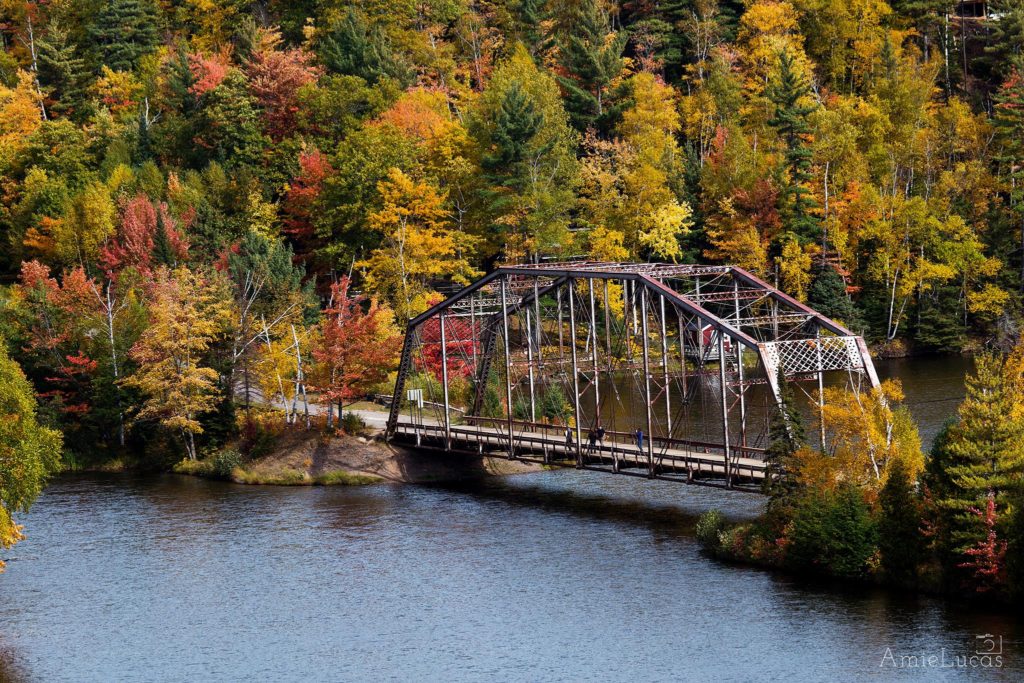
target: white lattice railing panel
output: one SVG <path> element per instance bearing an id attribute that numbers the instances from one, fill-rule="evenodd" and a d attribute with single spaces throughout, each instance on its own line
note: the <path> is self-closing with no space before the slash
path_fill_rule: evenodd
<path id="1" fill-rule="evenodd" d="M 781 365 L 785 376 L 836 370 L 863 370 L 865 365 L 856 336 L 836 336 L 810 339 L 765 342 L 761 345 L 764 349 L 767 371 L 774 375 Z"/>

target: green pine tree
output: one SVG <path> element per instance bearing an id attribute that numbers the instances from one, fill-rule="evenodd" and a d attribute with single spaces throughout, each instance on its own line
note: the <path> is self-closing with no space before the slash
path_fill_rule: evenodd
<path id="1" fill-rule="evenodd" d="M 995 96 L 995 122 L 1000 144 L 998 155 L 999 161 L 1007 167 L 1010 183 L 1009 199 L 1012 212 L 1016 217 L 1020 239 L 1019 246 L 1024 250 L 1024 59 L 1018 59 L 1009 75 Z M 1022 256 L 1020 270 L 1020 287 L 1024 291 L 1024 256 Z"/>
<path id="2" fill-rule="evenodd" d="M 777 80 L 766 89 L 767 98 L 775 105 L 774 115 L 767 121 L 777 132 L 784 146 L 784 169 L 786 173 L 785 183 L 779 195 L 780 213 L 783 217 L 785 228 L 796 235 L 803 241 L 817 240 L 821 233 L 820 223 L 815 213 L 817 206 L 809 187 L 812 177 L 811 171 L 812 151 L 809 141 L 811 130 L 809 116 L 816 108 L 803 103 L 810 93 L 810 87 L 794 69 L 793 59 L 786 51 L 780 55 L 780 70 Z"/>
<path id="3" fill-rule="evenodd" d="M 860 488 L 848 483 L 839 486 L 835 491 L 812 492 L 800 501 L 793 519 L 787 558 L 788 563 L 796 569 L 824 572 L 839 578 L 857 578 L 864 575 L 869 560 L 876 550 L 877 530 Z"/>
<path id="4" fill-rule="evenodd" d="M 951 541 L 958 550 L 974 545 L 985 532 L 979 523 L 980 518 L 970 509 L 983 510 L 990 495 L 994 495 L 999 513 L 1004 513 L 1010 498 L 1018 486 L 1024 466 L 1024 421 L 1014 416 L 1015 398 L 1004 377 L 1005 359 L 995 354 L 984 354 L 977 357 L 975 373 L 968 378 L 965 399 L 958 410 L 959 421 L 950 431 L 945 447 L 945 475 L 948 479 L 948 489 L 940 504 L 951 512 Z"/>
<path id="5" fill-rule="evenodd" d="M 993 67 L 994 73 L 1008 76 L 1014 69 L 1018 68 L 1024 56 L 1024 0 L 994 0 L 988 4 L 992 18 L 987 23 L 991 31 L 984 50 Z"/>
<path id="6" fill-rule="evenodd" d="M 327 69 L 337 74 L 358 76 L 372 84 L 387 76 L 398 81 L 405 87 L 412 82 L 413 73 L 392 48 L 388 35 L 382 28 L 370 25 L 362 13 L 352 9 L 341 20 L 336 22 L 318 41 L 317 52 L 321 61 Z"/>
<path id="7" fill-rule="evenodd" d="M 49 91 L 49 97 L 54 101 L 48 106 L 48 111 L 53 114 L 70 116 L 75 114 L 80 119 L 87 113 L 86 102 L 86 87 L 89 80 L 89 75 L 85 60 L 79 54 L 78 47 L 70 39 L 68 32 L 57 25 L 51 25 L 46 36 L 37 42 L 40 84 Z"/>
<path id="8" fill-rule="evenodd" d="M 546 16 L 544 0 L 519 0 L 511 5 L 511 9 L 514 25 L 514 32 L 517 39 L 524 44 L 533 55 L 549 47 L 549 41 L 546 37 L 542 24 Z"/>
<path id="9" fill-rule="evenodd" d="M 527 154 L 529 144 L 543 124 L 543 115 L 537 112 L 533 101 L 518 81 L 513 81 L 503 98 L 495 122 L 495 126 L 492 135 L 493 149 L 483 157 L 482 164 L 485 170 L 497 172 L 506 177 L 511 167 L 524 161 Z"/>
<path id="10" fill-rule="evenodd" d="M 228 167 L 253 166 L 257 164 L 267 146 L 268 139 L 263 135 L 259 111 L 249 90 L 246 78 L 240 71 L 231 70 L 220 85 L 204 95 L 195 130 L 196 150 L 200 164 L 210 161 L 216 161 Z"/>
<path id="11" fill-rule="evenodd" d="M 840 274 L 829 264 L 819 264 L 815 269 L 812 282 L 808 291 L 808 303 L 818 311 L 827 316 L 841 322 L 848 328 L 855 331 L 861 330 L 864 326 L 859 312 L 853 302 L 847 294 L 845 282 Z"/>
<path id="12" fill-rule="evenodd" d="M 602 132 L 610 131 L 615 125 L 623 106 L 623 92 L 617 88 L 613 91 L 611 86 L 624 69 L 622 55 L 627 39 L 626 32 L 621 32 L 612 36 L 608 17 L 599 0 L 586 0 L 573 11 L 569 27 L 559 41 L 561 65 L 569 76 L 559 78 L 565 97 L 565 106 L 575 127 L 581 131 L 593 127 Z"/>
<path id="13" fill-rule="evenodd" d="M 87 32 L 95 52 L 96 69 L 104 65 L 115 71 L 131 71 L 137 65 L 139 58 L 155 50 L 158 43 L 158 17 L 156 8 L 151 0 L 114 0 L 100 4 L 100 9 Z"/>
<path id="14" fill-rule="evenodd" d="M 922 558 L 923 538 L 920 530 L 921 520 L 920 508 L 908 470 L 901 459 L 896 459 L 890 469 L 888 478 L 879 495 L 880 516 L 878 525 L 882 567 L 888 576 L 900 582 L 910 581 L 915 578 L 918 564 Z"/>
<path id="15" fill-rule="evenodd" d="M 154 232 L 152 255 L 154 265 L 162 265 L 173 269 L 177 264 L 177 258 L 167 232 L 162 209 L 158 206 L 156 212 L 156 224 Z"/>

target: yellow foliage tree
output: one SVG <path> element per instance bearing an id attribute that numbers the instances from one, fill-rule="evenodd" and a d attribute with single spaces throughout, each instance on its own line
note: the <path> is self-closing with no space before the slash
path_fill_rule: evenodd
<path id="1" fill-rule="evenodd" d="M 39 100 L 34 87 L 31 75 L 23 71 L 19 71 L 17 83 L 12 89 L 0 83 L 0 169 L 6 169 L 31 135 L 42 123 Z"/>
<path id="2" fill-rule="evenodd" d="M 466 253 L 474 246 L 467 235 L 454 233 L 447 225 L 448 213 L 444 206 L 444 196 L 428 183 L 415 181 L 398 168 L 391 168 L 386 179 L 377 185 L 384 204 L 381 209 L 370 217 L 370 225 L 383 236 L 382 245 L 372 252 L 369 258 L 358 263 L 357 267 L 364 269 L 367 289 L 389 303 L 401 319 L 408 318 L 425 309 L 427 298 L 431 291 L 428 285 L 431 280 L 445 277 L 464 285 L 477 274 L 469 264 Z"/>
<path id="3" fill-rule="evenodd" d="M 902 461 L 911 479 L 915 479 L 925 466 L 920 437 L 908 411 L 897 403 L 903 399 L 902 389 L 898 382 L 886 381 L 878 388 L 862 392 L 840 388 L 826 388 L 824 392 L 824 406 L 819 416 L 824 426 L 825 441 L 821 451 L 805 448 L 797 453 L 798 479 L 804 484 L 817 490 L 830 490 L 843 483 L 849 483 L 861 487 L 872 500 L 887 480 L 889 470 L 897 459 Z"/>
<path id="4" fill-rule="evenodd" d="M 125 386 L 137 389 L 146 397 L 135 421 L 155 419 L 164 427 L 180 434 L 189 459 L 196 459 L 195 435 L 204 432 L 198 416 L 215 409 L 218 374 L 213 368 L 203 366 L 204 356 L 214 341 L 228 331 L 232 323 L 230 296 L 226 282 L 220 275 L 199 273 L 183 268 L 172 271 L 163 268 L 158 271 L 152 284 L 151 323 L 129 354 L 139 365 L 138 370 L 124 381 Z"/>
<path id="5" fill-rule="evenodd" d="M 84 266 L 94 260 L 101 246 L 116 230 L 115 222 L 117 210 L 107 186 L 103 183 L 94 181 L 88 184 L 81 193 L 72 200 L 66 208 L 63 218 L 55 223 L 51 231 L 56 255 L 66 263 L 75 263 Z"/>
<path id="6" fill-rule="evenodd" d="M 782 287 L 792 295 L 799 299 L 804 299 L 811 280 L 810 270 L 812 263 L 811 253 L 795 239 L 791 237 L 784 242 L 781 253 L 777 260 Z"/>

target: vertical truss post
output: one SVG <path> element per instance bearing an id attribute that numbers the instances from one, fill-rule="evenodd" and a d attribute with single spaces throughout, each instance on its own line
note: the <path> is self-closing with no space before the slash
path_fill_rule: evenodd
<path id="1" fill-rule="evenodd" d="M 570 345 L 571 353 L 574 416 L 576 437 L 575 444 L 577 467 L 582 467 L 582 430 L 580 408 L 579 372 L 577 353 L 575 314 L 575 279 L 569 278 L 566 286 L 569 302 Z"/>
<path id="2" fill-rule="evenodd" d="M 648 475 L 654 477 L 653 430 L 652 401 L 650 381 L 649 344 L 648 315 L 648 297 L 647 286 L 640 287 L 641 311 L 643 322 L 641 331 L 642 339 L 643 366 L 644 378 L 644 394 L 646 414 L 647 447 L 648 455 Z"/>
<path id="3" fill-rule="evenodd" d="M 682 399 L 685 404 L 689 399 L 688 392 L 687 364 L 686 355 L 686 339 L 684 329 L 684 319 L 682 313 L 676 308 L 676 313 L 678 324 L 679 347 L 682 388 Z"/>
<path id="4" fill-rule="evenodd" d="M 531 423 L 536 423 L 537 419 L 536 412 L 535 389 L 534 363 L 533 342 L 533 336 L 531 320 L 531 310 L 527 307 L 525 311 L 526 319 L 526 331 L 527 349 L 529 392 Z"/>
<path id="5" fill-rule="evenodd" d="M 824 452 L 825 444 L 824 400 L 823 365 L 821 346 L 821 326 L 816 324 L 815 327 L 815 341 L 817 372 L 818 394 L 819 421 L 820 425 L 820 447 Z"/>
<path id="6" fill-rule="evenodd" d="M 595 410 L 595 419 L 597 424 L 600 424 L 601 419 L 601 404 L 600 399 L 599 376 L 600 371 L 597 347 L 598 342 L 594 285 L 594 281 L 592 277 L 588 278 L 590 313 L 590 319 L 591 353 L 593 369 L 593 379 Z"/>
<path id="7" fill-rule="evenodd" d="M 661 346 L 665 409 L 666 419 L 666 434 L 670 439 L 672 436 L 672 419 L 670 389 L 670 379 L 668 359 L 669 358 L 668 349 L 667 331 L 666 310 L 665 298 L 663 294 L 659 294 Z"/>
<path id="8" fill-rule="evenodd" d="M 444 312 L 439 313 L 442 373 L 443 395 L 443 408 L 444 410 L 443 421 L 445 440 L 445 450 L 451 450 L 451 427 L 449 395 L 448 360 L 447 349 L 446 324 L 446 317 Z"/>
<path id="9" fill-rule="evenodd" d="M 478 357 L 477 342 L 477 332 L 475 306 L 476 293 L 475 292 L 470 295 L 470 314 L 471 346 L 471 352 L 472 362 L 474 369 L 477 365 Z"/>
<path id="10" fill-rule="evenodd" d="M 732 486 L 730 454 L 728 407 L 726 389 L 726 378 L 725 365 L 726 361 L 725 348 L 725 334 L 719 330 L 718 335 L 719 369 L 720 388 L 722 417 L 723 423 L 723 447 L 725 470 L 726 486 L 731 489 Z"/>
<path id="11" fill-rule="evenodd" d="M 609 376 L 611 379 L 612 365 L 612 356 L 611 333 L 610 327 L 611 325 L 611 318 L 609 292 L 609 279 L 603 279 L 604 293 L 604 300 L 603 304 L 604 308 L 605 327 L 605 348 L 606 360 Z"/>
<path id="12" fill-rule="evenodd" d="M 745 393 L 743 358 L 743 344 L 736 344 L 736 356 L 738 379 L 738 387 L 740 410 L 740 442 L 743 447 L 747 446 L 746 414 Z M 738 328 L 741 318 L 741 312 L 739 294 L 738 280 L 734 278 L 733 284 L 734 309 Z"/>
<path id="13" fill-rule="evenodd" d="M 388 440 L 393 435 L 397 426 L 404 389 L 412 363 L 412 355 L 416 337 L 416 329 L 410 326 L 407 330 L 403 345 L 401 357 L 396 379 L 396 386 L 389 412 L 386 433 Z M 296 390 L 295 398 L 297 401 L 298 393 Z"/>
<path id="14" fill-rule="evenodd" d="M 559 362 L 564 369 L 564 348 L 563 313 L 562 290 L 560 287 L 556 289 L 557 311 L 558 340 L 559 350 Z"/>
<path id="15" fill-rule="evenodd" d="M 702 319 L 695 316 L 695 321 L 698 343 L 698 367 L 703 369 L 705 354 L 704 328 Z M 699 305 L 703 305 L 701 298 L 701 282 L 699 276 L 695 281 L 696 300 Z"/>
<path id="16" fill-rule="evenodd" d="M 534 278 L 534 310 L 536 330 L 535 345 L 538 365 L 538 369 L 543 373 L 542 340 L 542 322 L 540 306 L 540 294 L 538 281 Z"/>
<path id="17" fill-rule="evenodd" d="M 506 384 L 507 417 L 508 437 L 509 441 L 508 446 L 510 458 L 514 456 L 513 427 L 513 410 L 511 376 L 511 344 L 508 321 L 507 290 L 507 276 L 503 276 L 500 280 L 500 293 L 504 342 L 505 379 Z"/>
<path id="18" fill-rule="evenodd" d="M 630 299 L 629 280 L 622 279 L 623 295 L 623 330 L 625 341 L 625 352 L 628 363 L 632 365 L 632 348 L 630 331 L 631 327 Z"/>

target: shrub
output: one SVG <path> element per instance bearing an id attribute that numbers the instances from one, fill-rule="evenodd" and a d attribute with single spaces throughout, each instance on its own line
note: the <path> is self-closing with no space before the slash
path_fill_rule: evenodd
<path id="1" fill-rule="evenodd" d="M 185 458 L 173 466 L 173 471 L 176 473 L 197 476 L 210 476 L 212 472 L 211 463 L 207 460 L 193 460 Z"/>
<path id="2" fill-rule="evenodd" d="M 241 466 L 242 459 L 240 453 L 234 449 L 225 449 L 220 451 L 214 456 L 211 464 L 211 468 L 214 475 L 223 478 L 229 478 L 234 470 Z"/>
<path id="3" fill-rule="evenodd" d="M 351 412 L 346 412 L 340 420 L 340 429 L 347 434 L 354 435 L 366 430 L 366 424 L 362 417 L 355 413 Z"/>
<path id="4" fill-rule="evenodd" d="M 838 578 L 854 578 L 864 575 L 869 560 L 876 551 L 877 530 L 870 514 L 870 510 L 859 489 L 852 485 L 844 485 L 835 491 L 807 494 L 798 504 L 790 530 L 787 560 L 794 568 L 821 571 Z"/>
<path id="5" fill-rule="evenodd" d="M 711 509 L 701 515 L 698 520 L 696 526 L 696 535 L 699 542 L 708 550 L 716 550 L 719 546 L 720 540 L 720 536 L 725 526 L 725 521 L 724 517 L 720 511 L 716 509 Z"/>

